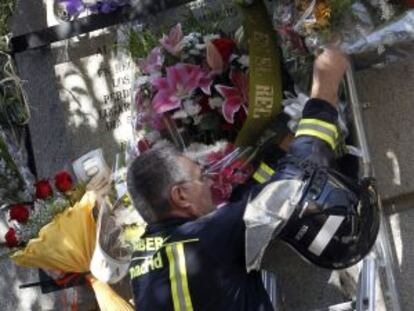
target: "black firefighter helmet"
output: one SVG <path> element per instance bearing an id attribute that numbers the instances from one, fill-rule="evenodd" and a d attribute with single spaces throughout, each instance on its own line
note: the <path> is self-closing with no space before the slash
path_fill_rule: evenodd
<path id="1" fill-rule="evenodd" d="M 277 235 L 313 264 L 328 269 L 342 269 L 354 265 L 368 254 L 376 240 L 379 229 L 380 221 L 376 194 L 369 182 L 358 182 L 350 179 L 334 170 L 326 168 L 314 168 L 307 171 L 301 168 L 303 180 L 306 184 L 303 194 L 292 215 Z M 285 169 L 293 168 L 293 170 L 297 169 L 297 165 L 287 165 Z"/>

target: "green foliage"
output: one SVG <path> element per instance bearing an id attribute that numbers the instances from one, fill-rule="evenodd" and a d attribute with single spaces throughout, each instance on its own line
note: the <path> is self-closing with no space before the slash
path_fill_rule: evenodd
<path id="1" fill-rule="evenodd" d="M 350 9 L 355 0 L 329 0 L 329 2 L 331 6 L 332 13 L 331 14 L 331 22 L 334 27 L 336 23 L 340 23 L 342 19 L 343 15 L 350 11 Z"/>
<path id="2" fill-rule="evenodd" d="M 182 17 L 182 21 L 183 29 L 184 33 L 197 32 L 203 34 L 207 34 L 216 33 L 220 31 L 224 33 L 226 29 L 231 29 L 234 21 L 234 14 L 237 14 L 238 10 L 237 6 L 231 6 L 221 3 L 219 9 L 214 10 L 208 6 L 203 9 L 203 14 L 202 18 L 197 18 L 191 10 L 187 10 L 189 12 Z"/>
<path id="3" fill-rule="evenodd" d="M 16 2 L 16 0 L 1 0 L 0 3 L 0 37 L 7 35 L 10 31 L 9 26 L 9 20 L 13 13 L 15 8 Z"/>
<path id="4" fill-rule="evenodd" d="M 215 11 L 207 6 L 204 10 L 202 19 L 198 19 L 190 9 L 181 17 L 181 22 L 184 34 L 187 34 L 191 32 L 197 32 L 203 34 L 210 34 L 219 32 L 225 29 L 232 28 L 227 24 L 233 21 L 232 17 L 234 13 L 232 10 L 236 10 L 236 8 L 230 8 L 222 3 L 222 9 Z M 173 25 L 164 25 L 154 25 L 146 27 L 140 30 L 135 30 L 131 28 L 127 31 L 127 45 L 123 48 L 126 48 L 134 59 L 141 58 L 145 58 L 153 48 L 157 46 L 163 34 L 168 34 L 168 33 Z"/>
<path id="5" fill-rule="evenodd" d="M 127 45 L 127 49 L 131 55 L 133 59 L 143 58 L 147 56 L 152 49 L 157 46 L 162 33 L 149 29 L 143 29 L 140 31 L 136 31 L 131 28 L 127 32 L 127 39 L 128 37 Z"/>

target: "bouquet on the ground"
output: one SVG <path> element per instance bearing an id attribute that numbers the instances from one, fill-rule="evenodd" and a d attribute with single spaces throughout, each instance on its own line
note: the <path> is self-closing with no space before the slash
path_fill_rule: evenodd
<path id="1" fill-rule="evenodd" d="M 9 228 L 5 236 L 6 245 L 10 248 L 17 250 L 25 247 L 30 240 L 37 237 L 39 232 L 42 228 L 53 220 L 53 218 L 75 203 L 81 198 L 85 191 L 85 187 L 82 185 L 75 186 L 71 176 L 67 171 L 61 171 L 55 175 L 53 187 L 48 179 L 44 179 L 37 181 L 33 187 L 35 191 L 34 196 L 31 200 L 20 201 L 18 200 L 9 204 L 6 208 L 8 211 Z"/>
<path id="2" fill-rule="evenodd" d="M 83 183 L 76 184 L 70 173 L 66 171 L 60 171 L 54 177 L 53 182 L 43 179 L 37 181 L 28 196 L 32 195 L 30 199 L 26 197 L 23 201 L 19 200 L 20 196 L 13 196 L 17 200 L 9 203 L 2 207 L 3 220 L 8 223 L 9 228 L 4 237 L 4 241 L 1 246 L 1 258 L 8 257 L 20 266 L 56 271 L 85 278 L 94 289 L 99 306 L 101 310 L 132 310 L 133 308 L 112 290 L 109 285 L 96 279 L 90 272 L 92 258 L 94 254 L 97 236 L 96 222 L 94 217 L 93 210 L 97 205 L 96 193 L 91 191 L 86 192 L 87 185 Z M 4 161 L 3 154 L 0 159 Z M 55 283 L 59 284 L 60 278 Z"/>

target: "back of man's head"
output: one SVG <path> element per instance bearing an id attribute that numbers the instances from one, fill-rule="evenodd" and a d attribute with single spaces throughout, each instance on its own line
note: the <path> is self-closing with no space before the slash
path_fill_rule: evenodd
<path id="1" fill-rule="evenodd" d="M 163 142 L 158 144 L 151 149 L 134 159 L 128 169 L 127 178 L 127 185 L 133 204 L 144 219 L 149 223 L 153 222 L 169 212 L 170 207 L 169 202 L 170 189 L 173 185 L 184 180 L 188 179 L 188 172 L 179 160 L 181 154 L 173 145 Z"/>

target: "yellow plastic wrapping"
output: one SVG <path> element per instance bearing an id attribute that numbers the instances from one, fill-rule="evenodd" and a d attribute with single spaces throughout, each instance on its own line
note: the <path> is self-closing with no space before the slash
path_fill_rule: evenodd
<path id="1" fill-rule="evenodd" d="M 128 303 L 113 290 L 109 285 L 98 280 L 92 277 L 88 277 L 89 280 L 95 293 L 98 303 L 99 307 L 101 311 L 130 311 L 134 310 L 130 304 Z"/>
<path id="2" fill-rule="evenodd" d="M 93 192 L 87 192 L 79 202 L 62 213 L 56 216 L 52 222 L 46 225 L 40 230 L 38 238 L 30 240 L 24 249 L 16 253 L 11 257 L 18 265 L 26 267 L 57 270 L 67 272 L 76 272 L 80 273 L 89 271 L 90 263 L 95 246 L 96 236 L 96 224 L 92 212 L 93 207 L 95 206 L 96 198 Z M 133 310 L 132 306 L 126 302 L 106 284 L 98 281 L 91 276 L 89 280 L 95 292 L 96 297 L 101 310 L 110 311 L 116 311 Z"/>

